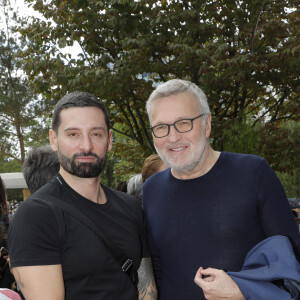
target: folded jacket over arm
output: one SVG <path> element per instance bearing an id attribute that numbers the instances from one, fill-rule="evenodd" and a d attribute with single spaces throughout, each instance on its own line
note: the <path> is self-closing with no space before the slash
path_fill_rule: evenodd
<path id="1" fill-rule="evenodd" d="M 289 293 L 273 284 L 271 281 L 283 279 L 289 279 L 297 281 L 300 281 L 300 265 L 295 256 L 291 243 L 287 237 L 278 235 L 265 239 L 250 250 L 247 255 L 243 266 L 241 272 L 227 272 L 237 284 L 246 300 L 263 300 L 267 299 L 278 300 L 291 300 L 291 297 Z"/>

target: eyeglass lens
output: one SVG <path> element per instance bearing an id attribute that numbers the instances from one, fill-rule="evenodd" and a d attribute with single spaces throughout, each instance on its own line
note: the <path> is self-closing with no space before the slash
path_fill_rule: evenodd
<path id="1" fill-rule="evenodd" d="M 168 135 L 169 131 L 169 127 L 173 125 L 177 131 L 182 133 L 185 132 L 190 131 L 192 128 L 192 121 L 190 120 L 181 120 L 177 121 L 173 124 L 169 125 L 163 124 L 152 129 L 156 137 L 162 137 Z"/>

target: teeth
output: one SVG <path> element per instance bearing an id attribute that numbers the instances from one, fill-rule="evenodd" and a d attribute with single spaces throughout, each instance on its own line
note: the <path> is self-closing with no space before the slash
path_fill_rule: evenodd
<path id="1" fill-rule="evenodd" d="M 184 149 L 186 147 L 182 147 L 180 148 L 172 149 L 172 151 L 180 151 Z"/>

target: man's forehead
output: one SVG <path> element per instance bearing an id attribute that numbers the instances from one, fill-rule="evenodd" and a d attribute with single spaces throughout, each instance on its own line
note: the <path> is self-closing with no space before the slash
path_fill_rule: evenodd
<path id="1" fill-rule="evenodd" d="M 104 115 L 103 111 L 99 107 L 95 106 L 78 106 L 80 107 L 74 106 L 69 106 L 71 107 L 66 107 L 62 109 L 60 113 L 75 113 L 79 111 L 82 111 L 80 112 L 84 113 L 84 111 L 98 111 L 102 113 Z"/>
<path id="2" fill-rule="evenodd" d="M 69 127 L 78 127 L 80 122 L 82 124 L 79 126 L 91 125 L 95 127 L 102 127 L 106 128 L 105 116 L 103 111 L 100 108 L 92 106 L 86 106 L 84 107 L 71 107 L 63 109 L 60 113 L 60 127 L 63 127 L 61 126 L 62 124 L 64 128 Z"/>
<path id="3" fill-rule="evenodd" d="M 181 92 L 181 93 L 172 94 L 170 95 L 156 98 L 153 103 L 153 109 L 158 106 L 163 105 L 167 103 L 168 105 L 172 105 L 172 102 L 176 102 L 175 101 L 183 104 L 194 103 L 198 103 L 198 102 L 197 98 L 193 95 L 189 93 L 185 92 Z"/>
<path id="4" fill-rule="evenodd" d="M 176 94 L 164 97 L 157 98 L 153 104 L 151 112 L 151 114 L 152 120 L 155 115 L 159 114 L 160 116 L 167 115 L 172 112 L 172 113 L 176 113 L 176 116 L 180 117 L 181 114 L 184 118 L 187 111 L 189 114 L 191 109 L 193 113 L 194 111 L 200 109 L 198 100 L 192 95 L 187 93 L 178 93 L 180 94 Z"/>

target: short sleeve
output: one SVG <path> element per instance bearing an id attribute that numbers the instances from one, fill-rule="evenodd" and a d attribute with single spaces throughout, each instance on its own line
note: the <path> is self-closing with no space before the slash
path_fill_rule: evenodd
<path id="1" fill-rule="evenodd" d="M 13 218 L 9 229 L 7 241 L 8 241 L 8 248 L 10 255 L 10 262 L 12 267 L 38 265 L 48 265 L 61 264 L 60 249 L 61 230 L 57 222 L 57 218 L 54 213 L 53 209 L 44 201 L 35 199 L 28 199 L 19 206 Z"/>

